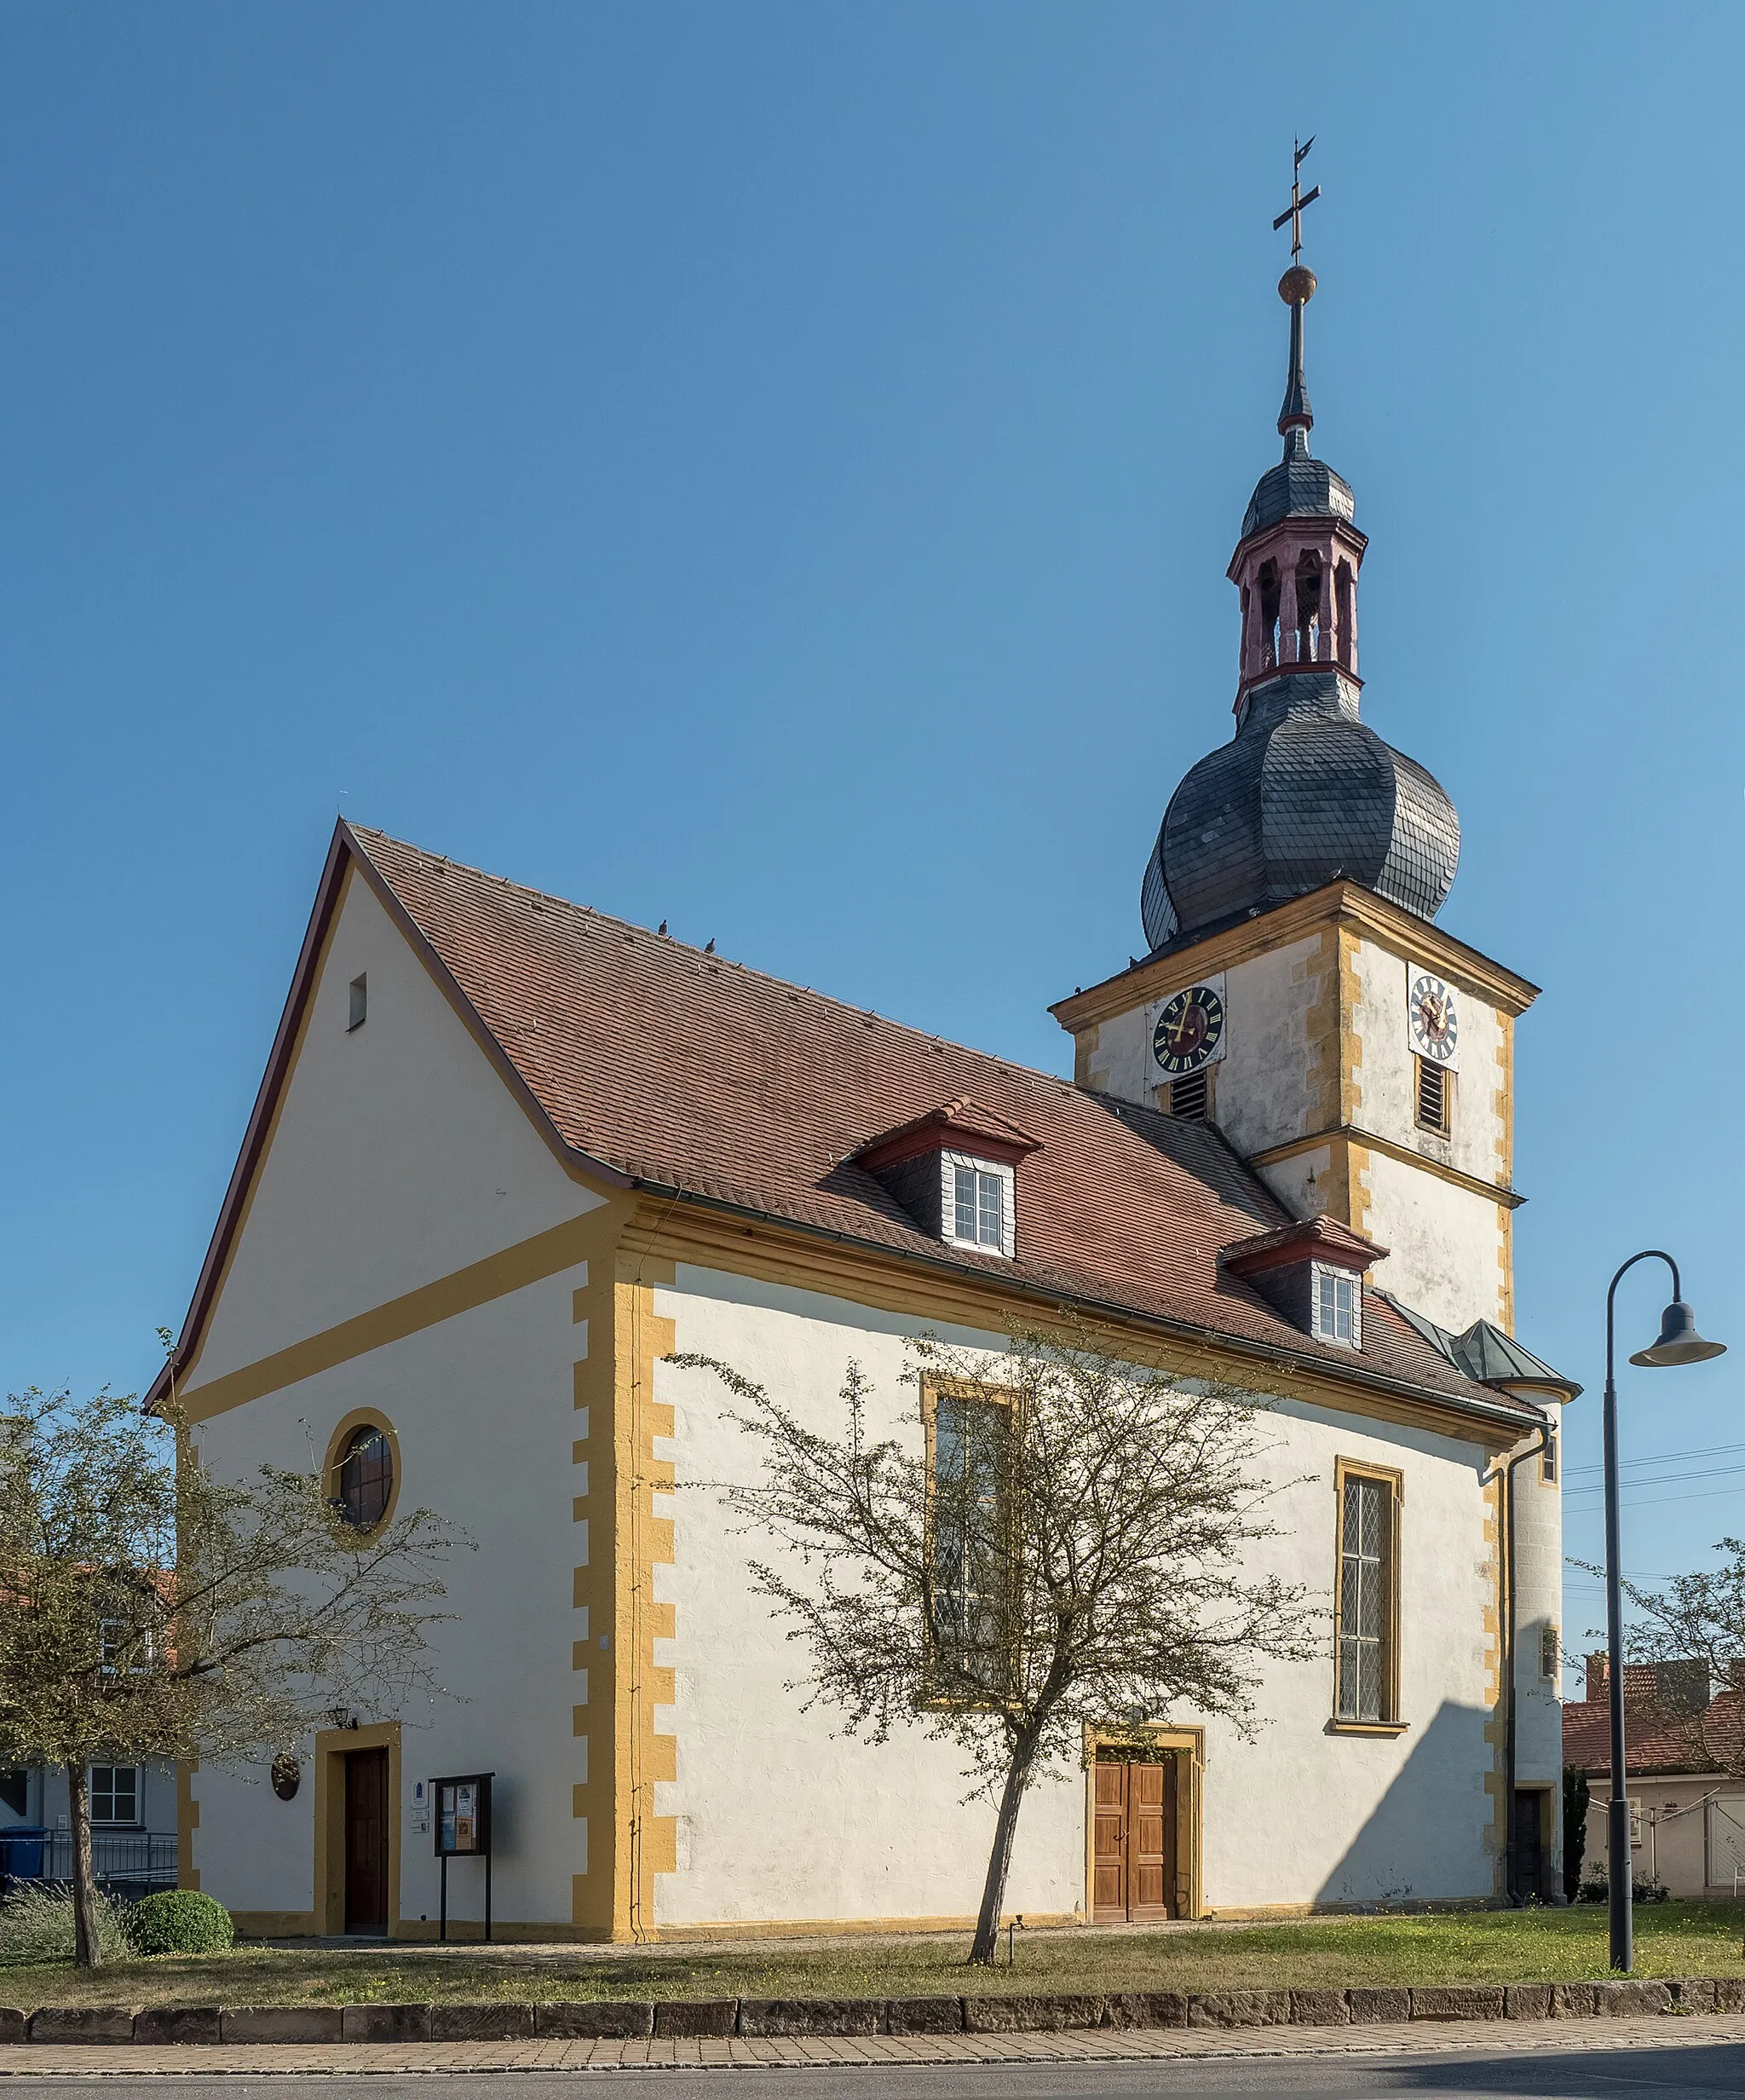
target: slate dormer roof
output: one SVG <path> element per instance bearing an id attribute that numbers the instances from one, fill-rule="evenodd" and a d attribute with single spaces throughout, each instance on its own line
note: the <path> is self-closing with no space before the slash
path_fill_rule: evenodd
<path id="1" fill-rule="evenodd" d="M 775 1225 L 995 1284 L 1005 1298 L 1132 1318 L 1253 1361 L 1293 1364 L 1523 1428 L 1539 1419 L 1537 1409 L 1476 1382 L 1385 1299 L 1368 1293 L 1362 1355 L 1313 1341 L 1219 1263 L 1224 1248 L 1292 1222 L 1276 1198 L 1210 1124 L 1179 1121 L 901 1024 L 672 939 L 341 822 L 292 993 L 176 1359 L 194 1345 L 246 1197 L 347 869 L 366 880 L 547 1141 L 570 1164 L 605 1183 Z M 923 1230 L 857 1156 L 872 1140 L 940 1112 L 942 1100 L 1011 1131 L 1033 1147 L 1020 1166 L 1022 1220 L 1015 1259 L 942 1243 Z"/>

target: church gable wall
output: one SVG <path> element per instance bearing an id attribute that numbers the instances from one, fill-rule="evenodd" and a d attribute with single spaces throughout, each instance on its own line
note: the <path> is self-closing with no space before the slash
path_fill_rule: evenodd
<path id="1" fill-rule="evenodd" d="M 1268 1667 L 1253 1743 L 1218 1725 L 1207 1729 L 1204 1781 L 1204 1901 L 1213 1910 L 1490 1895 L 1494 1884 L 1498 1687 L 1494 1491 L 1477 1443 L 1286 1400 L 1271 1422 L 1281 1536 L 1255 1549 L 1258 1561 L 1309 1586 L 1324 1614 L 1334 1584 L 1336 1462 L 1342 1457 L 1403 1474 L 1401 1666 L 1403 1732 L 1358 1737 L 1333 1731 L 1331 1636 L 1312 1662 Z M 673 1820 L 672 1871 L 655 1877 L 654 1919 L 661 1928 L 878 1919 L 947 1921 L 973 1913 L 985 1867 L 992 1809 L 965 1804 L 958 1754 L 910 1729 L 878 1747 L 834 1738 L 832 1711 L 801 1712 L 804 1653 L 750 1587 L 746 1561 L 771 1555 L 770 1541 L 737 1534 L 701 1481 L 753 1476 L 755 1451 L 727 1419 L 731 1403 L 709 1373 L 655 1363 L 654 1392 L 672 1411 L 672 1441 L 655 1446 L 675 1462 L 671 1564 L 654 1570 L 654 1595 L 673 1631 L 653 1652 L 671 1671 L 671 1706 L 657 1709 L 656 1725 L 672 1739 L 672 1778 L 654 1787 L 656 1810 Z M 757 1380 L 831 1433 L 839 1426 L 844 1366 L 854 1359 L 876 1386 L 870 1434 L 890 1430 L 919 1445 L 902 1343 L 925 1322 L 681 1262 L 654 1298 L 681 1352 L 712 1355 Z M 1086 1901 L 1086 1783 L 1076 1768 L 1026 1799 L 1008 1892 L 1008 1907 L 1033 1918 L 1071 1917 Z M 965 1342 L 994 1347 L 996 1336 L 964 1333 Z"/>
<path id="2" fill-rule="evenodd" d="M 199 1388 L 516 1246 L 587 1211 L 602 1200 L 566 1174 L 364 880 L 352 873 L 335 917 L 269 1139 L 197 1359 L 180 1389 L 196 1405 Z M 349 984 L 360 973 L 367 978 L 367 1019 L 348 1030 Z"/>

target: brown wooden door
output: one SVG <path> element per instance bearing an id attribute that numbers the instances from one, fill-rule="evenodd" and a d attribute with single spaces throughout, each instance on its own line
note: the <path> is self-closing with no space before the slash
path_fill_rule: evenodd
<path id="1" fill-rule="evenodd" d="M 348 1933 L 386 1935 L 388 1925 L 389 1841 L 388 1749 L 381 1747 L 348 1753 L 345 1757 L 345 1846 L 344 1930 Z"/>
<path id="2" fill-rule="evenodd" d="M 1126 1919 L 1127 1912 L 1126 1764 L 1098 1759 L 1094 1767 L 1095 1792 L 1095 1818 L 1093 1861 L 1093 1917 L 1099 1920 Z"/>
<path id="3" fill-rule="evenodd" d="M 1166 1918 L 1176 1915 L 1177 1838 L 1175 1761 L 1143 1762 L 1098 1758 L 1095 1767 L 1095 1826 L 1093 1837 L 1093 1918 L 1105 1922 Z"/>

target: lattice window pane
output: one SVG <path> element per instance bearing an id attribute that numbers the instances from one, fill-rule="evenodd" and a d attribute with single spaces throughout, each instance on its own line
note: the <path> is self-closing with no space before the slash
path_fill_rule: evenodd
<path id="1" fill-rule="evenodd" d="M 972 1167 L 959 1166 L 954 1169 L 955 1214 L 954 1232 L 957 1238 L 974 1244 L 976 1238 L 976 1172 Z"/>
<path id="2" fill-rule="evenodd" d="M 979 1207 L 978 1235 L 981 1243 L 996 1248 L 1003 1246 L 1003 1187 L 999 1176 L 980 1172 L 977 1176 Z"/>

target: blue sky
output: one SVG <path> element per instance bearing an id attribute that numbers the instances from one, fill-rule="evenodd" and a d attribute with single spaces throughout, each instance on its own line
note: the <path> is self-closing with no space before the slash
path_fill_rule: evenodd
<path id="1" fill-rule="evenodd" d="M 1137 881 L 1170 788 L 1230 729 L 1236 608 L 1223 574 L 1249 487 L 1274 455 L 1286 323 L 1275 292 L 1293 131 L 1315 132 L 1310 368 L 1318 449 L 1354 482 L 1364 528 L 1365 713 L 1446 784 L 1463 816 L 1466 857 L 1442 923 L 1546 986 L 1518 1037 L 1521 1336 L 1591 1388 L 1570 1418 L 1570 1465 L 1595 1461 L 1604 1284 L 1622 1255 L 1659 1241 L 1679 1255 L 1702 1321 L 1739 1352 L 1701 1370 L 1629 1376 L 1626 1451 L 1706 1453 L 1635 1491 L 1626 1560 L 1671 1572 L 1745 1520 L 1745 1350 L 1736 1214 L 1745 994 L 1740 982 L 1745 293 L 1735 149 L 1745 13 L 1728 7 L 1366 8 L 835 4 L 90 4 L 16 0 L 0 16 L 0 271 L 8 290 L 0 436 L 5 1028 L 0 1319 L 5 1382 L 141 1383 L 183 1307 L 254 1093 L 336 811 L 983 1047 L 1061 1070 L 1068 1047 L 1045 1007 L 1138 948 Z M 1627 1285 L 1628 1345 L 1653 1331 L 1661 1284 Z M 1578 1492 L 1571 1548 L 1598 1546 Z"/>

